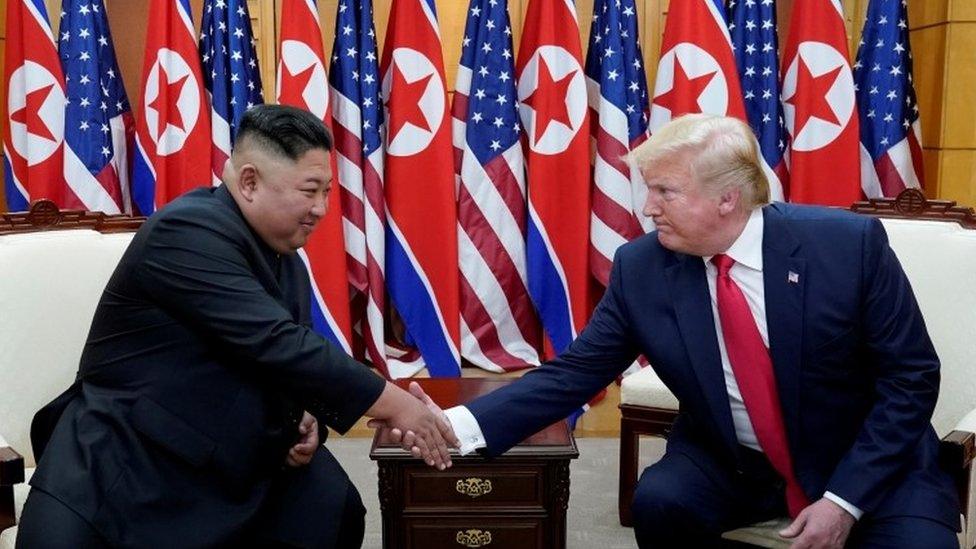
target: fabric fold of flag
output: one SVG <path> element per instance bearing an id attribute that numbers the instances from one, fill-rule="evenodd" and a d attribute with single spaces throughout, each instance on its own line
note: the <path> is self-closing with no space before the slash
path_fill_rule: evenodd
<path id="1" fill-rule="evenodd" d="M 376 37 L 371 0 L 346 0 L 340 4 L 336 18 L 336 30 L 329 76 L 338 178 L 341 185 L 344 236 L 350 282 L 354 291 L 350 304 L 354 343 L 354 357 L 368 360 L 389 378 L 385 347 L 384 315 L 386 307 L 385 282 L 385 204 L 383 174 L 383 145 L 380 131 L 383 124 L 383 117 Z"/>
<path id="2" fill-rule="evenodd" d="M 899 0 L 870 0 L 856 60 L 853 68 L 860 127 L 861 183 L 865 195 L 871 198 L 897 196 L 902 189 L 922 187 L 924 178 L 918 103 L 913 83 L 913 61 L 909 39 L 907 5 Z"/>
<path id="3" fill-rule="evenodd" d="M 529 0 L 516 67 L 518 91 L 526 154 L 529 213 L 527 228 L 527 274 L 529 291 L 545 329 L 546 359 L 565 350 L 586 324 L 592 309 L 588 260 L 590 205 L 589 126 L 585 78 L 575 9 L 571 0 Z"/>
<path id="4" fill-rule="evenodd" d="M 594 143 L 592 205 L 590 225 L 590 268 L 593 275 L 603 286 L 607 285 L 614 254 L 619 246 L 643 234 L 645 226 L 652 229 L 653 223 L 642 214 L 643 179 L 636 167 L 627 163 L 625 156 L 647 138 L 649 106 L 644 62 L 639 43 L 636 7 L 633 0 L 599 0 L 595 3 L 585 70 L 590 110 L 592 139 Z"/>
<path id="5" fill-rule="evenodd" d="M 199 43 L 199 49 L 204 83 L 209 96 L 211 109 L 212 167 L 214 184 L 219 184 L 225 163 L 229 157 L 238 125 L 245 111 L 250 107 L 264 102 L 260 72 L 246 0 L 206 0 L 203 9 L 203 17 Z"/>
<path id="6" fill-rule="evenodd" d="M 6 118 L 3 122 L 5 188 L 8 210 L 13 211 L 26 211 L 30 201 L 45 198 L 53 201 L 60 207 L 78 208 L 83 206 L 77 196 L 64 184 L 63 157 L 65 101 L 65 84 L 44 0 L 7 0 L 6 5 L 6 38 L 4 62 L 4 82 L 6 86 Z"/>
<path id="7" fill-rule="evenodd" d="M 212 184 L 210 107 L 204 89 L 189 0 L 150 0 L 149 21 L 142 75 L 143 91 L 136 126 L 136 150 L 133 156 L 132 195 L 137 211 L 143 215 L 148 215 L 190 189 Z"/>
<path id="8" fill-rule="evenodd" d="M 336 153 L 334 147 L 330 157 L 333 180 L 332 193 L 329 198 L 327 214 L 299 252 L 308 272 L 312 287 L 311 308 L 314 329 L 351 355 L 351 327 L 349 309 L 349 284 L 343 235 L 343 200 L 335 198 L 342 195 L 341 181 L 337 181 Z M 330 126 L 332 118 L 317 4 L 315 0 L 283 0 L 282 5 L 282 20 L 289 23 L 282 26 L 279 35 L 279 63 L 277 69 L 277 102 L 307 110 Z"/>
<path id="9" fill-rule="evenodd" d="M 519 121 L 511 29 L 506 0 L 471 0 L 469 7 L 452 109 L 454 134 L 455 169 L 458 180 L 458 248 L 460 272 L 461 354 L 466 360 L 484 369 L 501 372 L 538 365 L 540 337 L 538 320 L 527 291 L 525 250 L 526 198 L 523 152 L 520 143 L 521 128 Z"/>
<path id="10" fill-rule="evenodd" d="M 63 0 L 59 36 L 59 53 L 66 78 L 65 142 L 64 179 L 85 209 L 113 214 L 132 212 L 129 177 L 129 162 L 134 136 L 134 122 L 117 63 L 103 0 Z"/>
<path id="11" fill-rule="evenodd" d="M 392 302 L 405 325 L 408 339 L 416 343 L 432 377 L 460 376 L 457 238 L 457 224 L 452 151 L 442 52 L 434 0 L 393 0 L 381 66 L 383 92 L 388 120 L 385 171 L 387 222 L 386 256 L 387 284 Z M 416 365 L 388 361 L 391 377 L 402 377 L 416 373 Z M 354 50 L 337 54 L 355 56 L 361 53 Z"/>

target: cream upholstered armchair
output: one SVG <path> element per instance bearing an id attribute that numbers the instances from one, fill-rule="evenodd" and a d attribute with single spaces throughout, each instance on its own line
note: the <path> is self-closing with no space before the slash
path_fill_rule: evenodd
<path id="1" fill-rule="evenodd" d="M 143 219 L 78 211 L 59 211 L 50 201 L 37 201 L 28 213 L 0 214 L 0 267 L 3 271 L 0 286 L 0 440 L 0 549 L 13 548 L 17 530 L 16 523 L 28 491 L 27 483 L 35 465 L 29 437 L 30 424 L 34 414 L 44 405 L 67 388 L 74 380 L 82 350 L 98 300 L 113 270 Z"/>
<path id="2" fill-rule="evenodd" d="M 942 456 L 945 467 L 955 478 L 962 505 L 963 530 L 960 536 L 961 546 L 970 549 L 976 546 L 976 482 L 972 464 L 976 448 L 976 305 L 976 213 L 970 208 L 962 208 L 949 201 L 928 201 L 919 190 L 906 190 L 895 199 L 877 199 L 854 204 L 851 209 L 856 212 L 881 217 L 890 242 L 912 285 L 940 360 L 942 378 L 939 398 L 932 422 L 942 441 Z M 640 434 L 666 437 L 677 412 L 678 402 L 649 367 L 623 379 L 621 390 L 621 443 L 620 447 L 619 514 L 621 525 L 633 525 L 629 506 L 636 486 Z M 767 547 L 786 546 L 775 532 L 787 522 L 785 518 L 725 533 L 727 539 Z"/>

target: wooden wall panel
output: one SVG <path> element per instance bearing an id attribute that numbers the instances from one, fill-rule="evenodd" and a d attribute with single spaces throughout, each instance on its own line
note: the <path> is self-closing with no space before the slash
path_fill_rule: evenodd
<path id="1" fill-rule="evenodd" d="M 948 56 L 945 68 L 945 76 L 943 105 L 947 112 L 941 144 L 942 148 L 957 149 L 976 149 L 976 95 L 973 91 L 973 86 L 976 81 L 976 23 L 954 21 L 947 26 L 947 43 L 945 47 Z"/>

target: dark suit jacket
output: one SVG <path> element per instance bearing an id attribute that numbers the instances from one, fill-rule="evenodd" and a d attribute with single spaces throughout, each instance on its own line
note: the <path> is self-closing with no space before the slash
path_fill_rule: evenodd
<path id="1" fill-rule="evenodd" d="M 281 471 L 288 448 L 296 441 L 301 410 L 308 410 L 327 426 L 344 433 L 377 400 L 385 382 L 309 329 L 310 287 L 305 269 L 297 255 L 278 256 L 251 231 L 226 188 L 192 190 L 157 213 L 138 231 L 112 276 L 99 302 L 80 364 L 77 384 L 36 418 L 32 437 L 37 452 L 44 450 L 31 483 L 67 504 L 116 546 L 211 546 L 226 543 L 256 514 L 275 474 Z M 333 520 L 327 509 L 318 511 L 321 521 Z M 345 491 L 345 478 L 342 485 L 321 487 Z"/>
<path id="2" fill-rule="evenodd" d="M 901 514 L 929 517 L 959 529 L 958 506 L 949 478 L 937 466 L 938 441 L 930 422 L 939 389 L 939 362 L 907 279 L 888 243 L 883 227 L 877 219 L 822 208 L 777 204 L 764 207 L 763 275 L 770 350 L 798 481 L 812 501 L 830 491 L 874 516 Z M 489 454 L 498 454 L 547 425 L 568 415 L 618 376 L 642 352 L 680 403 L 680 414 L 669 441 L 669 451 L 707 452 L 735 469 L 739 455 L 724 378 L 702 258 L 665 250 L 653 233 L 622 246 L 616 255 L 608 289 L 586 328 L 565 353 L 511 385 L 468 404 L 486 436 Z M 798 274 L 796 283 L 788 279 L 790 272 Z"/>

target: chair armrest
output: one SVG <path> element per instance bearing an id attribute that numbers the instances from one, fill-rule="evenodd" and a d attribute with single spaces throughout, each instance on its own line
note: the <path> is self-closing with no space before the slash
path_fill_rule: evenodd
<path id="1" fill-rule="evenodd" d="M 0 436 L 0 531 L 12 526 L 16 523 L 16 516 L 13 485 L 24 482 L 25 476 L 24 458 L 12 448 Z"/>

